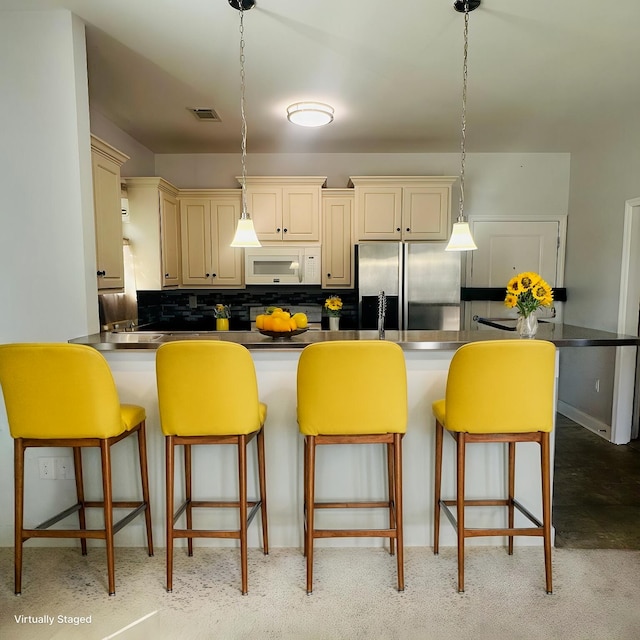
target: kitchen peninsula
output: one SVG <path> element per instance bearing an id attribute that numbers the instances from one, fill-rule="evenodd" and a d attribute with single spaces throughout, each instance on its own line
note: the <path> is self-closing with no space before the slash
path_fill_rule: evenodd
<path id="1" fill-rule="evenodd" d="M 158 417 L 155 372 L 155 350 L 162 342 L 185 339 L 229 340 L 245 345 L 251 352 L 255 363 L 261 400 L 268 405 L 265 437 L 269 510 L 269 535 L 273 546 L 302 547 L 302 475 L 303 447 L 296 420 L 296 374 L 299 355 L 306 345 L 317 341 L 379 339 L 378 331 L 311 331 L 286 339 L 272 339 L 255 331 L 186 333 L 134 332 L 96 334 L 71 340 L 101 350 L 111 366 L 122 402 L 131 402 L 146 406 L 152 507 L 155 534 L 159 544 L 164 544 L 164 444 Z M 456 349 L 469 342 L 494 339 L 519 339 L 516 333 L 491 329 L 474 331 L 386 331 L 383 339 L 399 343 L 405 352 L 408 378 L 409 425 L 404 440 L 404 487 L 405 541 L 408 546 L 430 546 L 432 542 L 434 422 L 430 404 L 444 395 L 448 366 Z M 337 446 L 319 453 L 318 495 L 328 500 L 365 492 L 372 500 L 383 494 L 383 452 L 364 446 L 345 450 Z M 619 347 L 636 351 L 640 338 L 552 323 L 541 324 L 537 338 L 551 341 L 560 349 L 581 347 Z M 485 474 L 485 468 L 505 469 L 505 452 L 499 444 L 468 448 L 468 486 L 477 498 L 502 494 L 504 473 Z M 234 494 L 235 484 L 222 497 L 216 478 L 234 477 L 236 460 L 229 452 L 194 448 L 195 485 L 223 499 Z M 540 516 L 539 448 L 530 442 L 518 445 L 516 488 L 520 501 Z M 453 439 L 445 438 L 443 495 L 453 495 L 455 485 Z M 143 546 L 143 525 L 135 522 L 116 539 L 123 546 Z M 504 510 L 488 508 L 475 515 L 477 526 L 489 526 L 504 519 Z M 120 465 L 117 453 L 112 457 L 117 482 L 135 483 L 135 471 Z M 383 526 L 382 514 L 362 509 L 358 516 L 362 526 Z M 344 521 L 330 509 L 319 515 L 329 528 L 344 526 Z M 376 542 L 338 538 L 320 541 L 326 545 L 372 545 Z M 207 517 L 217 518 L 217 526 L 234 526 L 233 514 L 200 515 L 204 524 Z M 455 546 L 454 529 L 442 526 L 441 545 Z M 476 538 L 471 544 L 503 544 L 499 538 Z M 250 531 L 250 545 L 259 547 L 257 527 Z M 539 544 L 539 538 L 519 538 L 519 544 Z M 223 541 L 204 541 L 199 544 L 231 544 Z M 359 464 L 353 464 L 353 455 L 360 456 Z M 249 466 L 252 474 L 255 461 L 251 458 Z M 257 485 L 251 476 L 249 489 Z"/>

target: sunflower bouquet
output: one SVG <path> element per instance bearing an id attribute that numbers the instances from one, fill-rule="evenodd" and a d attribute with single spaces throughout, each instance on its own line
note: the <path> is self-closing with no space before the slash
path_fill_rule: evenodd
<path id="1" fill-rule="evenodd" d="M 508 283 L 506 289 L 506 296 L 504 302 L 505 306 L 509 308 L 517 308 L 518 314 L 523 317 L 527 317 L 537 310 L 540 306 L 551 307 L 553 303 L 553 293 L 551 288 L 547 282 L 543 280 L 539 274 L 532 272 L 523 272 L 512 278 Z"/>
<path id="2" fill-rule="evenodd" d="M 216 319 L 230 319 L 230 306 L 221 304 L 216 304 L 214 310 L 214 315 Z"/>
<path id="3" fill-rule="evenodd" d="M 326 299 L 324 307 L 327 311 L 328 316 L 333 317 L 340 317 L 343 304 L 342 299 L 338 296 L 333 295 Z"/>

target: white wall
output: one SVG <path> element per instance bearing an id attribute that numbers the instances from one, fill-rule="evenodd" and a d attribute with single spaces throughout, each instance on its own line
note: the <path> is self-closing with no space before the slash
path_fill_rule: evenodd
<path id="1" fill-rule="evenodd" d="M 565 153 L 522 153 L 518 154 L 468 153 L 465 171 L 466 182 L 465 208 L 468 213 L 509 215 L 552 214 L 566 214 L 568 208 L 570 155 Z M 413 154 L 248 154 L 247 165 L 249 175 L 312 175 L 327 176 L 327 185 L 330 189 L 347 187 L 349 176 L 366 175 L 459 175 L 460 154 Z M 239 188 L 236 178 L 240 173 L 240 156 L 235 154 L 158 154 L 155 163 L 156 175 L 164 178 L 179 188 Z M 459 198 L 456 184 L 454 188 L 454 212 Z"/>
<path id="2" fill-rule="evenodd" d="M 90 109 L 90 121 L 91 133 L 104 140 L 117 149 L 127 155 L 129 159 L 121 166 L 121 177 L 142 177 L 155 176 L 155 158 L 153 152 L 119 128 L 95 109 Z"/>
<path id="3" fill-rule="evenodd" d="M 594 131 L 571 156 L 570 198 L 565 279 L 568 284 L 568 299 L 565 309 L 565 323 L 612 331 L 617 331 L 625 201 L 640 196 L 640 121 L 633 117 L 617 117 L 613 113 L 608 124 Z M 604 429 L 604 436 L 610 435 L 612 402 L 611 395 L 611 378 L 615 361 L 615 349 L 577 349 L 561 355 L 559 398 L 572 408 L 596 420 L 588 426 L 597 431 Z M 595 391 L 594 382 L 597 378 L 601 380 L 600 392 Z M 573 415 L 563 407 L 568 416 L 578 419 L 579 415 Z"/>
<path id="4" fill-rule="evenodd" d="M 0 316 L 0 343 L 22 341 L 62 341 L 97 330 L 98 323 L 87 79 L 83 24 L 65 10 L 46 12 L 3 12 L 0 27 L 0 83 L 3 88 L 0 104 L 0 178 L 4 203 L 0 210 Z M 13 530 L 13 514 L 12 443 L 2 401 L 0 397 L 0 495 L 1 532 L 4 538 Z M 40 494 L 45 505 L 47 500 L 46 488 Z M 34 481 L 27 482 L 27 490 L 34 489 Z"/>

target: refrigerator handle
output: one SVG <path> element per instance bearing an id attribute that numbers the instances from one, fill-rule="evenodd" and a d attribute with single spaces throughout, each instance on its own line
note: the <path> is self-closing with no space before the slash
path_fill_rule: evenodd
<path id="1" fill-rule="evenodd" d="M 408 322 L 408 278 L 405 272 L 408 265 L 407 255 L 408 247 L 407 243 L 400 243 L 399 248 L 398 290 L 400 297 L 398 308 L 398 326 L 399 330 L 406 330 Z"/>

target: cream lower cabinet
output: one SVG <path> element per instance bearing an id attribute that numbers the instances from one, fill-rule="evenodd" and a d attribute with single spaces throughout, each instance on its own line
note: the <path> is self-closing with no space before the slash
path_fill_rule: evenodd
<path id="1" fill-rule="evenodd" d="M 326 182 L 326 177 L 314 177 L 304 176 L 284 177 L 280 176 L 258 177 L 246 177 L 247 195 L 247 207 L 253 221 L 259 240 L 267 242 L 289 241 L 302 242 L 319 242 L 321 234 L 320 212 L 322 187 Z"/>
<path id="2" fill-rule="evenodd" d="M 181 258 L 180 221 L 178 199 L 178 189 L 167 181 L 157 177 L 126 178 L 129 209 L 129 222 L 124 225 L 125 234 L 129 239 L 134 259 L 136 279 L 136 289 L 141 290 L 159 290 L 165 288 L 177 288 L 181 282 Z"/>
<path id="3" fill-rule="evenodd" d="M 354 176 L 350 180 L 355 192 L 356 241 L 383 240 L 409 241 L 416 240 L 447 240 L 451 226 L 451 187 L 457 178 L 445 176 Z"/>
<path id="4" fill-rule="evenodd" d="M 186 286 L 227 287 L 239 288 L 244 286 L 243 279 L 243 250 L 230 247 L 241 211 L 241 195 L 239 190 L 214 190 L 204 191 L 180 190 L 180 210 L 182 249 L 182 284 Z"/>
<path id="5" fill-rule="evenodd" d="M 354 206 L 354 195 L 352 189 L 324 189 L 322 196 L 322 213 L 323 225 L 322 248 L 322 287 L 330 289 L 347 288 L 353 288 L 354 282 L 353 212 Z"/>
<path id="6" fill-rule="evenodd" d="M 96 267 L 98 292 L 110 293 L 124 290 L 124 272 L 121 192 L 121 176 L 120 167 L 129 158 L 102 140 L 92 135 L 91 143 L 92 172 L 96 246 Z"/>

